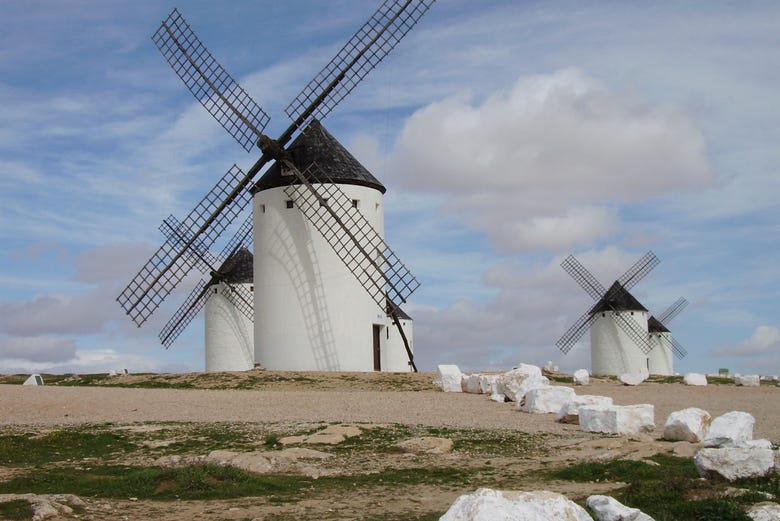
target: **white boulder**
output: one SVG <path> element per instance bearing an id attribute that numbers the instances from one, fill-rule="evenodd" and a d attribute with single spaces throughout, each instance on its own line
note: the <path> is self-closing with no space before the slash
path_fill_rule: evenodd
<path id="1" fill-rule="evenodd" d="M 497 384 L 498 374 L 484 375 L 480 375 L 479 382 L 481 392 L 488 395 L 492 394 L 497 391 Z"/>
<path id="2" fill-rule="evenodd" d="M 526 393 L 524 398 L 521 402 L 517 402 L 517 408 L 529 413 L 557 413 L 565 403 L 576 396 L 574 389 L 570 387 L 562 386 L 545 386 L 531 389 Z"/>
<path id="3" fill-rule="evenodd" d="M 708 384 L 706 375 L 698 373 L 689 373 L 684 376 L 684 384 L 692 386 L 705 386 Z"/>
<path id="4" fill-rule="evenodd" d="M 749 507 L 746 513 L 753 521 L 780 521 L 780 504 L 772 502 L 761 502 L 753 505 Z"/>
<path id="5" fill-rule="evenodd" d="M 611 434 L 621 434 L 628 435 L 652 432 L 655 428 L 654 419 L 654 406 L 650 404 L 639 404 L 639 405 L 600 407 L 580 407 L 579 412 L 579 419 L 580 429 L 585 432 L 595 432 Z"/>
<path id="6" fill-rule="evenodd" d="M 774 467 L 774 454 L 771 449 L 759 448 L 745 448 L 727 447 L 725 448 L 704 448 L 698 451 L 694 457 L 694 463 L 700 476 L 708 479 L 720 477 L 729 481 L 740 479 L 762 477 L 767 475 Z"/>
<path id="7" fill-rule="evenodd" d="M 752 440 L 755 418 L 747 412 L 733 411 L 717 417 L 711 423 L 710 428 L 702 443 L 704 447 L 728 447 L 747 440 Z"/>
<path id="8" fill-rule="evenodd" d="M 709 430 L 712 419 L 710 414 L 703 409 L 692 407 L 671 413 L 668 418 L 664 426 L 663 438 L 672 441 L 687 441 L 693 443 L 699 443 L 706 437 Z"/>
<path id="9" fill-rule="evenodd" d="M 22 385 L 29 386 L 43 386 L 44 384 L 43 380 L 40 374 L 31 374 L 23 383 Z"/>
<path id="10" fill-rule="evenodd" d="M 636 508 L 627 507 L 612 497 L 601 495 L 592 495 L 587 498 L 586 503 L 594 514 L 597 521 L 653 521 L 653 518 Z"/>
<path id="11" fill-rule="evenodd" d="M 433 383 L 441 388 L 445 392 L 462 392 L 462 388 L 461 384 L 462 374 L 457 365 L 444 364 L 442 365 L 438 365 L 436 375 L 433 381 Z"/>
<path id="12" fill-rule="evenodd" d="M 590 515 L 581 507 L 561 494 L 547 491 L 520 492 L 512 491 L 500 491 L 482 488 L 471 494 L 460 496 L 450 507 L 440 519 L 440 521 L 500 521 L 504 520 L 531 521 L 592 521 Z"/>
<path id="13" fill-rule="evenodd" d="M 461 388 L 462 392 L 473 394 L 481 394 L 480 379 L 481 375 L 477 374 L 462 374 L 461 381 Z"/>
<path id="14" fill-rule="evenodd" d="M 647 369 L 643 369 L 637 372 L 621 374 L 618 378 L 624 385 L 636 386 L 647 380 L 649 377 L 649 372 Z"/>
<path id="15" fill-rule="evenodd" d="M 558 421 L 564 423 L 579 423 L 579 409 L 584 406 L 605 407 L 609 407 L 613 405 L 612 397 L 592 395 L 576 395 L 564 404 L 558 412 Z"/>
<path id="16" fill-rule="evenodd" d="M 502 403 L 506 402 L 506 396 L 502 393 L 495 392 L 490 395 L 490 400 L 495 402 Z"/>
<path id="17" fill-rule="evenodd" d="M 760 386 L 760 379 L 759 375 L 735 375 L 734 379 L 735 385 L 739 386 L 752 387 L 756 387 Z"/>
<path id="18" fill-rule="evenodd" d="M 511 401 L 520 402 L 525 395 L 527 391 L 535 387 L 540 387 L 549 384 L 549 380 L 542 375 L 541 369 L 537 366 L 526 364 L 520 364 L 520 365 L 505 373 L 498 377 L 498 391 L 505 395 Z"/>
<path id="19" fill-rule="evenodd" d="M 589 372 L 585 369 L 577 369 L 573 374 L 573 381 L 575 385 L 589 385 Z"/>

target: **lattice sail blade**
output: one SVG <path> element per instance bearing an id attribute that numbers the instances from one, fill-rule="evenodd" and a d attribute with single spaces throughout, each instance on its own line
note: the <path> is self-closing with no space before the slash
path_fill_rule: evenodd
<path id="1" fill-rule="evenodd" d="M 684 298 L 681 297 L 662 313 L 661 313 L 657 319 L 660 322 L 665 326 L 669 322 L 675 318 L 688 304 L 688 301 Z"/>
<path id="2" fill-rule="evenodd" d="M 624 313 L 618 312 L 613 312 L 614 319 L 617 324 L 631 340 L 644 354 L 648 354 L 653 349 L 649 342 L 647 332 L 643 330 L 632 320 L 628 319 Z"/>
<path id="3" fill-rule="evenodd" d="M 237 250 L 241 247 L 245 247 L 251 250 L 252 242 L 253 221 L 251 211 L 242 224 L 220 253 L 216 257 L 215 265 L 220 266 Z"/>
<path id="4" fill-rule="evenodd" d="M 166 240 L 177 247 L 183 247 L 192 239 L 192 244 L 188 251 L 187 255 L 192 255 L 195 266 L 203 273 L 208 273 L 214 269 L 213 266 L 218 265 L 217 261 L 204 246 L 200 240 L 194 239 L 189 236 L 190 232 L 174 215 L 170 215 L 160 224 L 159 229 L 166 238 Z"/>
<path id="5" fill-rule="evenodd" d="M 221 285 L 220 292 L 236 309 L 250 321 L 254 322 L 254 297 L 247 285 L 241 284 L 230 284 L 226 283 Z"/>
<path id="6" fill-rule="evenodd" d="M 560 265 L 596 302 L 607 292 L 605 288 L 573 255 L 569 255 Z"/>
<path id="7" fill-rule="evenodd" d="M 205 280 L 201 279 L 182 304 L 159 333 L 159 337 L 163 345 L 167 348 L 171 346 L 179 336 L 188 326 L 204 306 L 210 294 L 209 289 Z"/>
<path id="8" fill-rule="evenodd" d="M 673 337 L 670 341 L 672 350 L 675 355 L 678 359 L 683 359 L 688 353 Z"/>
<path id="9" fill-rule="evenodd" d="M 322 235 L 342 261 L 381 308 L 386 311 L 389 301 L 391 306 L 399 306 L 419 287 L 419 283 L 357 208 L 353 207 L 351 199 L 335 184 L 321 174 L 320 170 L 313 163 L 304 174 L 288 162 L 288 166 L 302 183 L 288 186 L 285 191 L 308 220 Z M 315 179 L 316 186 L 309 181 Z"/>
<path id="10" fill-rule="evenodd" d="M 198 257 L 192 254 L 191 248 L 197 243 L 197 248 L 208 249 L 233 221 L 250 201 L 251 197 L 248 191 L 242 189 L 246 179 L 241 169 L 235 165 L 225 174 L 181 223 L 189 239 L 183 245 L 176 241 L 166 241 L 147 262 L 120 294 L 117 300 L 126 312 L 138 326 L 144 323 L 178 284 L 196 265 Z"/>
<path id="11" fill-rule="evenodd" d="M 380 62 L 384 59 L 433 4 L 434 0 L 385 0 L 373 15 L 355 34 L 336 55 L 310 82 L 290 104 L 286 110 L 287 115 L 300 127 L 306 124 L 312 117 L 322 119 Z"/>
<path id="12" fill-rule="evenodd" d="M 617 281 L 627 290 L 632 288 L 660 263 L 660 260 L 651 252 L 647 252 L 644 256 L 625 272 Z"/>
<path id="13" fill-rule="evenodd" d="M 589 328 L 596 317 L 588 312 L 586 312 L 572 325 L 556 343 L 556 346 L 566 355 L 580 339 Z"/>
<path id="14" fill-rule="evenodd" d="M 270 118 L 221 65 L 215 59 L 194 33 L 178 10 L 174 9 L 153 35 L 152 39 L 169 64 L 194 96 L 237 142 L 249 152 L 253 149 L 260 134 L 267 124 Z"/>

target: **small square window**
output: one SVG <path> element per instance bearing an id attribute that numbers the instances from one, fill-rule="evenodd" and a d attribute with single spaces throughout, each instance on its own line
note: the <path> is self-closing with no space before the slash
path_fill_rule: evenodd
<path id="1" fill-rule="evenodd" d="M 294 201 L 292 200 L 286 200 L 286 208 L 290 209 L 293 208 L 294 208 Z"/>
<path id="2" fill-rule="evenodd" d="M 261 213 L 265 213 L 266 211 L 266 206 L 263 204 L 262 203 L 259 207 L 259 212 Z"/>
<path id="3" fill-rule="evenodd" d="M 323 198 L 320 202 L 320 206 L 328 206 L 329 200 L 329 198 Z"/>
<path id="4" fill-rule="evenodd" d="M 352 207 L 357 209 L 359 206 L 359 200 L 355 199 L 352 199 Z"/>

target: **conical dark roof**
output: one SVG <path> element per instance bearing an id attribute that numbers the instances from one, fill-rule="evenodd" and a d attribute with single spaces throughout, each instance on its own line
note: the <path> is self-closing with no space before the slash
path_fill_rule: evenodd
<path id="1" fill-rule="evenodd" d="M 653 316 L 648 319 L 648 333 L 665 333 L 670 332 L 662 323 Z"/>
<path id="2" fill-rule="evenodd" d="M 310 165 L 315 162 L 322 173 L 337 183 L 358 185 L 372 187 L 385 194 L 386 188 L 320 124 L 318 120 L 312 120 L 310 124 L 300 133 L 287 149 L 293 163 L 302 173 Z M 253 193 L 276 187 L 289 185 L 297 183 L 297 178 L 293 175 L 283 173 L 280 163 L 276 162 L 260 179 L 252 189 Z"/>
<path id="3" fill-rule="evenodd" d="M 649 311 L 634 297 L 616 280 L 606 293 L 594 306 L 589 313 L 593 314 L 608 311 Z"/>
<path id="4" fill-rule="evenodd" d="M 253 255 L 246 247 L 241 247 L 226 260 L 219 269 L 220 280 L 231 283 L 249 283 L 253 282 Z"/>

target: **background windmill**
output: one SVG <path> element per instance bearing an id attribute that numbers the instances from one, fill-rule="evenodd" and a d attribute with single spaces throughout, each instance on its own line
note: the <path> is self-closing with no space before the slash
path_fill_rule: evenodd
<path id="1" fill-rule="evenodd" d="M 394 326 L 406 352 L 407 367 L 416 370 L 411 346 L 399 307 L 420 284 L 383 241 L 383 215 L 380 199 L 373 208 L 348 194 L 342 187 L 361 186 L 353 180 L 344 185 L 313 162 L 302 164 L 285 147 L 298 131 L 304 139 L 315 118 L 323 119 L 394 47 L 432 5 L 433 0 L 387 0 L 290 104 L 285 112 L 294 122 L 275 140 L 262 133 L 270 118 L 216 61 L 175 8 L 153 36 L 153 41 L 196 98 L 248 152 L 257 144 L 263 153 L 246 174 L 234 164 L 180 224 L 179 232 L 166 240 L 116 299 L 138 326 L 144 323 L 185 276 L 201 262 L 199 252 L 207 252 L 250 202 L 253 180 L 269 162 L 276 161 L 283 176 L 290 180 L 283 188 L 285 210 L 298 210 L 295 217 L 282 219 L 276 233 L 289 234 L 294 248 L 286 260 L 285 277 L 298 281 L 299 294 L 276 303 L 314 325 L 304 346 L 297 340 L 289 343 L 286 330 L 266 331 L 278 325 L 255 320 L 255 361 L 274 369 L 400 369 L 381 365 L 382 358 L 377 359 L 384 333 L 385 341 L 390 341 L 390 326 Z M 350 282 L 335 286 L 341 296 L 335 304 L 322 297 L 329 288 L 322 282 L 350 278 Z M 255 255 L 254 273 L 262 278 L 269 255 Z M 255 217 L 276 208 L 270 202 L 257 202 Z M 323 338 L 334 350 L 324 353 L 316 348 Z M 362 324 L 368 302 L 372 308 L 369 324 Z M 255 317 L 262 317 L 266 308 L 255 305 Z M 336 325 L 329 317 L 350 317 Z M 311 277 L 313 270 L 321 269 L 329 271 Z M 355 288 L 360 288 L 362 298 L 356 297 Z M 303 219 L 307 226 L 294 228 Z M 312 229 L 321 235 L 312 240 Z M 258 342 L 258 337 L 267 339 L 273 343 Z M 322 310 L 329 312 L 323 322 Z M 336 269 L 333 258 L 341 263 Z M 374 192 L 384 192 L 374 185 Z"/>
<path id="2" fill-rule="evenodd" d="M 653 347 L 648 341 L 648 324 L 647 310 L 628 292 L 660 262 L 652 252 L 648 252 L 607 289 L 571 254 L 560 264 L 568 274 L 597 302 L 577 320 L 556 343 L 561 352 L 568 353 L 589 328 L 591 332 L 591 373 L 596 374 L 605 374 L 616 375 L 648 369 L 648 355 Z"/>
<path id="3" fill-rule="evenodd" d="M 672 354 L 679 359 L 686 357 L 687 351 L 673 337 L 667 325 L 687 306 L 688 302 L 685 298 L 679 298 L 663 312 L 656 317 L 652 315 L 648 320 L 649 342 L 651 346 L 651 350 L 649 354 L 649 369 L 651 374 L 670 375 L 674 374 Z"/>

